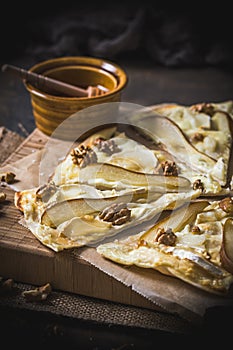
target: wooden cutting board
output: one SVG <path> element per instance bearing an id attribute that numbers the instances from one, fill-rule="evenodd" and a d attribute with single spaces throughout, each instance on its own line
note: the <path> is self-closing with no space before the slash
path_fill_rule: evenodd
<path id="1" fill-rule="evenodd" d="M 54 289 L 102 299 L 156 310 L 161 310 L 158 306 L 148 300 L 128 287 L 77 256 L 72 250 L 68 250 L 57 253 L 52 251 L 40 243 L 29 230 L 23 227 L 18 221 L 22 218 L 22 214 L 14 205 L 14 191 L 6 187 L 0 188 L 6 193 L 7 197 L 6 202 L 0 204 L 0 275 L 4 278 L 12 278 L 16 281 L 35 285 L 39 286 L 49 282 Z M 43 148 L 49 138 L 36 128 L 6 160 L 3 165 L 10 164 L 34 152 Z"/>

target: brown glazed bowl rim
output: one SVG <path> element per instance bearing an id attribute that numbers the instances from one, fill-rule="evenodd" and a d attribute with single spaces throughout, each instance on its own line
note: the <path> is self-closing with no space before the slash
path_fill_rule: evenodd
<path id="1" fill-rule="evenodd" d="M 25 82 L 24 84 L 26 88 L 30 93 L 38 96 L 47 100 L 62 101 L 81 101 L 93 99 L 104 99 L 108 96 L 109 97 L 118 93 L 126 86 L 128 82 L 128 78 L 126 73 L 124 69 L 114 62 L 105 59 L 86 56 L 67 56 L 63 57 L 59 57 L 46 60 L 40 62 L 32 66 L 28 71 L 35 72 L 41 74 L 49 69 L 58 68 L 64 66 L 70 66 L 79 65 L 83 67 L 87 67 L 89 66 L 106 71 L 108 74 L 112 74 L 118 82 L 116 88 L 107 92 L 103 95 L 90 97 L 69 97 L 57 96 L 46 93 L 36 88 L 29 83 Z M 44 68 L 44 72 L 40 70 Z"/>

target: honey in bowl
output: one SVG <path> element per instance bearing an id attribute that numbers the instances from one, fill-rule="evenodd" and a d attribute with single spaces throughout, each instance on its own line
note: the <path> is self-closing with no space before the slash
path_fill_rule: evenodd
<path id="1" fill-rule="evenodd" d="M 36 87 L 29 83 L 25 82 L 25 86 L 30 94 L 33 113 L 37 128 L 47 135 L 51 135 L 61 123 L 73 114 L 88 107 L 99 104 L 113 102 L 120 102 L 123 89 L 126 87 L 128 81 L 126 72 L 119 66 L 112 62 L 97 58 L 77 56 L 71 57 L 64 57 L 47 60 L 37 64 L 30 68 L 29 71 L 79 87 L 86 90 L 89 86 L 98 88 L 104 90 L 104 93 L 90 96 L 79 97 L 65 96 L 59 93 L 49 91 L 45 91 Z M 65 133 L 60 137 L 64 139 L 70 138 L 70 129 Z M 85 129 L 88 125 L 79 125 Z M 88 123 L 88 121 L 82 120 L 82 123 Z"/>

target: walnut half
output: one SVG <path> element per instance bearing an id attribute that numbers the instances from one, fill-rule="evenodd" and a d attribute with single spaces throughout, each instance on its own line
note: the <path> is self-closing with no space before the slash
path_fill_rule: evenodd
<path id="1" fill-rule="evenodd" d="M 94 142 L 94 145 L 101 151 L 109 155 L 120 152 L 120 148 L 118 146 L 115 142 L 115 141 L 111 139 L 107 140 L 104 139 L 100 137 L 101 138 L 97 138 Z"/>
<path id="2" fill-rule="evenodd" d="M 211 103 L 207 103 L 203 102 L 205 103 L 200 103 L 192 106 L 189 108 L 195 112 L 200 113 L 204 113 L 210 116 L 214 116 L 213 115 L 215 111 L 214 107 Z"/>
<path id="3" fill-rule="evenodd" d="M 193 183 L 193 190 L 201 189 L 203 193 L 204 189 L 204 185 L 203 183 L 200 179 L 196 179 Z"/>
<path id="4" fill-rule="evenodd" d="M 43 301 L 48 298 L 46 297 L 52 292 L 52 288 L 50 284 L 51 283 L 48 283 L 44 285 L 36 288 L 34 289 L 29 290 L 25 291 L 22 292 L 22 296 L 28 301 Z"/>
<path id="5" fill-rule="evenodd" d="M 42 201 L 47 202 L 50 198 L 52 196 L 57 192 L 59 188 L 57 187 L 53 181 L 49 182 L 49 183 L 44 185 L 37 189 L 36 196 L 38 200 L 44 200 Z"/>
<path id="6" fill-rule="evenodd" d="M 116 203 L 107 207 L 101 212 L 99 214 L 99 218 L 103 220 L 104 221 L 112 222 L 112 225 L 121 225 L 125 223 L 130 220 L 131 215 L 131 211 L 128 209 L 127 204 L 123 203 Z"/>
<path id="7" fill-rule="evenodd" d="M 227 213 L 231 213 L 232 215 L 233 211 L 233 201 L 231 197 L 227 197 L 223 199 L 222 199 L 219 204 L 219 207 L 224 211 Z"/>
<path id="8" fill-rule="evenodd" d="M 15 178 L 16 175 L 12 172 L 8 171 L 10 172 L 1 173 L 0 176 L 0 181 L 5 182 L 8 184 L 12 184 L 14 182 Z"/>
<path id="9" fill-rule="evenodd" d="M 178 169 L 176 163 L 172 161 L 167 161 L 167 160 L 163 162 L 159 164 L 159 165 L 155 170 L 156 173 L 163 174 L 165 176 L 178 176 Z"/>
<path id="10" fill-rule="evenodd" d="M 73 163 L 83 168 L 92 163 L 97 163 L 97 156 L 90 146 L 88 146 L 80 145 L 79 147 L 72 149 L 72 151 L 70 153 Z"/>
<path id="11" fill-rule="evenodd" d="M 174 246 L 176 241 L 176 237 L 177 237 L 174 232 L 173 232 L 171 228 L 168 228 L 165 232 L 164 228 L 158 228 L 155 239 L 155 242 L 169 246 Z"/>

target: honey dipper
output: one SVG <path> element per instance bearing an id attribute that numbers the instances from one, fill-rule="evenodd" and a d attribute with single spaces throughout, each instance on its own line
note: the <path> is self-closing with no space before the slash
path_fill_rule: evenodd
<path id="1" fill-rule="evenodd" d="M 70 84 L 39 74 L 14 66 L 15 65 L 4 64 L 2 67 L 2 72 L 7 72 L 12 73 L 22 79 L 31 84 L 35 87 L 43 91 L 44 90 L 58 93 L 65 96 L 76 97 L 91 97 L 98 96 L 102 95 L 108 91 L 106 88 L 98 86 L 88 86 L 87 89 L 84 89 L 75 85 Z"/>

